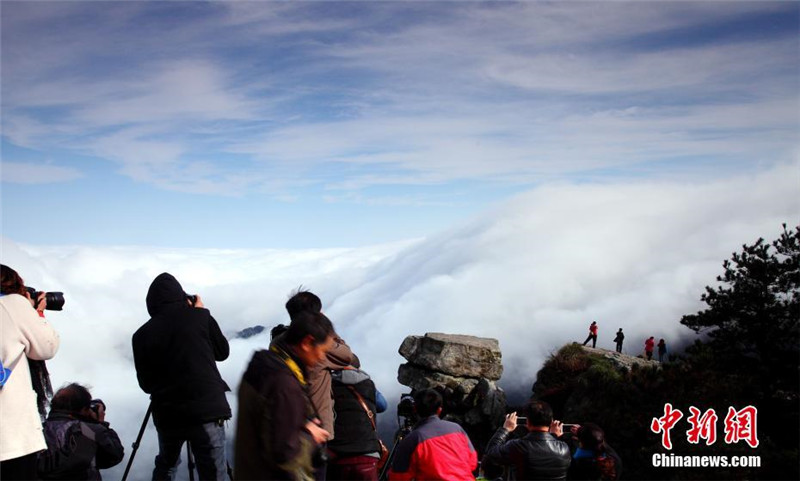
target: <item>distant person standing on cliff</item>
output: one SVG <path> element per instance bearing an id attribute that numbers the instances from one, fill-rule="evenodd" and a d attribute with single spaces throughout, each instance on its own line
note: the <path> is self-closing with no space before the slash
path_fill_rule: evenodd
<path id="1" fill-rule="evenodd" d="M 667 349 L 666 344 L 664 339 L 662 337 L 659 342 L 657 346 L 658 348 L 658 352 L 659 362 L 663 362 L 664 356 L 666 355 Z"/>
<path id="2" fill-rule="evenodd" d="M 589 327 L 589 334 L 583 344 L 585 346 L 591 339 L 592 343 L 592 347 L 594 348 L 596 347 L 598 327 L 596 321 L 593 321 Z"/>
<path id="3" fill-rule="evenodd" d="M 616 344 L 616 352 L 621 353 L 622 353 L 622 347 L 624 339 L 624 335 L 621 328 L 620 327 L 616 334 L 614 341 Z"/>
<path id="4" fill-rule="evenodd" d="M 654 337 L 652 336 L 645 341 L 645 352 L 647 360 L 652 360 L 653 352 L 655 344 Z"/>

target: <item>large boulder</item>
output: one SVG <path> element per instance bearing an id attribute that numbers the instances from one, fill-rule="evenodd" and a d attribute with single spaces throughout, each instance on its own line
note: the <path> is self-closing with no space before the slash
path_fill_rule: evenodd
<path id="1" fill-rule="evenodd" d="M 494 339 L 463 335 L 436 333 L 426 333 L 423 337 L 417 336 L 408 336 L 403 342 L 399 350 L 400 354 L 412 364 L 424 368 L 453 376 L 477 378 L 485 378 L 491 380 L 499 380 L 503 372 L 502 357 L 498 341 Z"/>
<path id="2" fill-rule="evenodd" d="M 399 367 L 398 374 L 398 382 L 415 390 L 421 390 L 431 388 L 441 391 L 448 390 L 461 394 L 464 398 L 478 385 L 479 379 L 452 376 L 434 371 L 430 371 L 412 364 L 404 364 Z"/>
<path id="3" fill-rule="evenodd" d="M 481 452 L 493 433 L 502 423 L 506 408 L 505 392 L 494 383 L 499 379 L 503 371 L 498 340 L 471 336 L 437 333 L 428 333 L 423 336 L 408 336 L 403 342 L 398 352 L 409 361 L 398 368 L 398 382 L 412 388 L 412 393 L 427 388 L 437 389 L 443 396 L 444 418 L 460 424 L 469 435 L 475 447 Z"/>

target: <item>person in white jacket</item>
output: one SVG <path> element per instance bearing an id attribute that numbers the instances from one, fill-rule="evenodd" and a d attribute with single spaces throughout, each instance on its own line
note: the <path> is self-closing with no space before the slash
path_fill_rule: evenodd
<path id="1" fill-rule="evenodd" d="M 24 282 L 16 271 L 4 265 L 0 265 L 0 358 L 4 368 L 11 371 L 5 373 L 5 382 L 0 389 L 0 479 L 19 480 L 37 479 L 36 462 L 38 452 L 47 449 L 37 402 L 37 393 L 34 388 L 29 363 L 51 359 L 57 352 L 59 345 L 59 336 L 50 324 L 43 317 L 45 302 L 43 294 L 33 302 L 24 286 Z"/>

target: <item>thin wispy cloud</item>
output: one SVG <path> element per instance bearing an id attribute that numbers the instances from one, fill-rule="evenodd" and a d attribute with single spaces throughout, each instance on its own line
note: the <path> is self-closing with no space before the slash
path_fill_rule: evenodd
<path id="1" fill-rule="evenodd" d="M 32 164 L 25 162 L 17 162 L 4 159 L 0 168 L 0 178 L 5 182 L 25 184 L 47 184 L 71 181 L 82 177 L 82 173 L 76 169 L 52 165 L 47 165 L 50 163 L 36 164 Z"/>
<path id="2" fill-rule="evenodd" d="M 381 195 L 364 189 L 431 177 L 443 184 L 483 178 L 502 183 L 534 182 L 542 176 L 579 175 L 606 169 L 673 165 L 676 158 L 705 156 L 738 172 L 751 156 L 784 161 L 798 142 L 796 29 L 784 21 L 771 30 L 746 29 L 748 18 L 762 21 L 798 13 L 796 4 L 720 2 L 675 3 L 515 3 L 375 4 L 242 2 L 193 4 L 146 2 L 127 4 L 73 3 L 49 11 L 45 4 L 8 4 L 3 10 L 3 116 L 5 141 L 34 150 L 56 149 L 110 161 L 121 175 L 168 190 L 226 196 L 265 193 L 284 199 L 293 185 L 356 190 L 360 197 Z M 332 165 L 339 166 L 336 175 L 317 175 Z M 706 175 L 680 162 L 677 169 Z"/>

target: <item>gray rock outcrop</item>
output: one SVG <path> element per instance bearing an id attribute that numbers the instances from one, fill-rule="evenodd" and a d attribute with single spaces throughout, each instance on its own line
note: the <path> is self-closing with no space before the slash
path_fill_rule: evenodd
<path id="1" fill-rule="evenodd" d="M 635 365 L 641 368 L 648 367 L 658 366 L 662 365 L 656 360 L 648 360 L 641 356 L 633 356 L 606 349 L 598 348 L 593 348 L 586 346 L 581 346 L 584 351 L 593 354 L 600 355 L 609 360 L 614 364 L 616 368 L 623 370 L 629 370 Z"/>
<path id="2" fill-rule="evenodd" d="M 428 333 L 423 336 L 407 336 L 400 347 L 399 353 L 413 364 L 424 368 L 453 376 L 477 378 L 483 377 L 495 381 L 500 379 L 503 369 L 498 341 L 494 339 L 463 335 L 435 333 Z"/>
<path id="3" fill-rule="evenodd" d="M 235 334 L 235 338 L 246 339 L 257 335 L 262 333 L 265 329 L 265 327 L 261 325 L 255 325 L 257 326 L 249 327 L 238 332 Z"/>
<path id="4" fill-rule="evenodd" d="M 496 385 L 503 372 L 502 357 L 498 340 L 472 336 L 437 333 L 428 333 L 423 336 L 407 336 L 398 352 L 409 362 L 400 366 L 398 370 L 398 381 L 414 391 L 430 388 L 438 390 L 443 395 L 445 418 L 458 423 L 466 430 L 476 447 L 482 448 L 496 428 L 502 424 L 506 409 L 506 399 L 504 391 Z"/>

